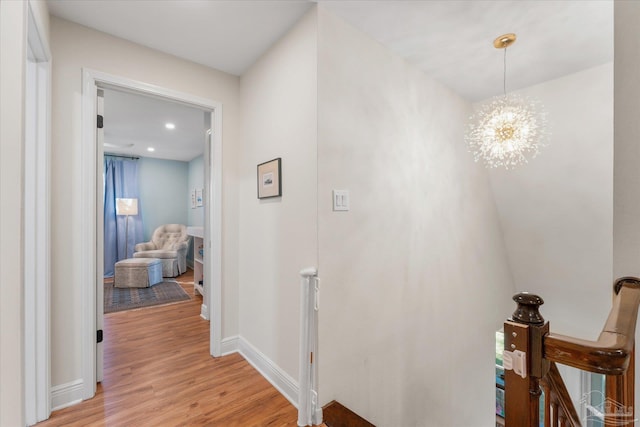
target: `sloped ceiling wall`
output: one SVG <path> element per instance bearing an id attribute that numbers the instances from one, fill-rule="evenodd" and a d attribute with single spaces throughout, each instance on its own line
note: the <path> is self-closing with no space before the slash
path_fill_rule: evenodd
<path id="1" fill-rule="evenodd" d="M 540 312 L 550 322 L 552 331 L 595 339 L 603 326 L 610 308 L 613 253 L 613 64 L 610 63 L 518 91 L 521 95 L 538 98 L 547 110 L 550 135 L 549 143 L 534 160 L 513 170 L 495 169 L 490 170 L 491 182 L 516 289 L 539 294 L 546 301 Z"/>

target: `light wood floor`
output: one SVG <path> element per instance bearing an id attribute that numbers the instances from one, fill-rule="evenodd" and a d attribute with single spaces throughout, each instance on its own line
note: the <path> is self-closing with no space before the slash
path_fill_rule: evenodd
<path id="1" fill-rule="evenodd" d="M 193 297 L 192 271 L 177 279 L 194 299 L 167 306 L 145 308 L 105 315 L 105 359 L 104 379 L 94 398 L 77 405 L 54 412 L 50 419 L 36 425 L 44 426 L 297 426 L 297 410 L 238 354 L 213 359 L 209 354 L 209 323 L 199 317 L 201 297 Z"/>

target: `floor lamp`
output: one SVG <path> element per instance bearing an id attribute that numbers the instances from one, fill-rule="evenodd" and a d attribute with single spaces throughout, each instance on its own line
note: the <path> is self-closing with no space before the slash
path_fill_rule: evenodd
<path id="1" fill-rule="evenodd" d="M 138 215 L 138 199 L 134 198 L 116 198 L 116 215 L 126 215 L 125 236 L 125 258 L 128 258 L 128 224 L 130 215 Z"/>

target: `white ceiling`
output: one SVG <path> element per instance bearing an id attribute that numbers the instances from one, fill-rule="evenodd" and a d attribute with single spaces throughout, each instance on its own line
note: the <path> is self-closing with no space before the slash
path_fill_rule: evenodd
<path id="1" fill-rule="evenodd" d="M 49 10 L 54 15 L 131 41 L 236 75 L 242 74 L 249 66 L 290 28 L 313 5 L 305 0 L 271 1 L 152 0 L 47 0 Z"/>
<path id="2" fill-rule="evenodd" d="M 492 41 L 501 34 L 513 32 L 518 36 L 517 43 L 508 49 L 507 66 L 507 90 L 513 90 L 530 86 L 608 62 L 613 60 L 613 0 L 524 0 L 518 1 L 496 0 L 488 1 L 472 0 L 458 1 L 442 0 L 386 1 L 316 0 L 329 10 L 401 56 L 470 101 L 482 100 L 502 92 L 503 51 L 493 48 Z M 47 0 L 52 14 L 140 44 L 239 76 L 298 21 L 313 4 L 312 0 L 263 1 L 151 0 Z M 109 122 L 114 126 L 113 138 L 161 139 L 159 135 L 145 137 L 116 132 L 116 128 L 126 129 L 130 126 L 112 115 Z M 135 121 L 139 126 L 144 118 L 138 117 Z M 185 136 L 180 145 L 193 138 Z"/>
<path id="3" fill-rule="evenodd" d="M 151 97 L 108 89 L 104 89 L 104 148 L 106 153 L 176 160 L 181 161 L 189 161 L 203 153 L 204 149 L 206 127 L 204 111 L 173 102 L 159 100 Z M 167 129 L 164 125 L 169 122 L 175 124 L 175 129 Z M 147 151 L 149 147 L 155 148 L 153 152 Z"/>
<path id="4" fill-rule="evenodd" d="M 479 101 L 501 93 L 503 86 L 503 63 L 504 51 L 493 48 L 493 40 L 504 33 L 516 33 L 518 41 L 507 50 L 507 90 L 520 89 L 612 61 L 613 57 L 613 0 L 561 1 L 557 0 L 515 1 L 494 1 L 322 1 L 330 10 L 438 80 L 468 100 Z"/>
<path id="5" fill-rule="evenodd" d="M 460 1 L 437 0 L 427 1 L 354 1 L 318 0 L 322 5 L 408 60 L 467 99 L 476 101 L 501 93 L 503 52 L 492 48 L 492 40 L 503 33 L 515 32 L 519 40 L 508 51 L 508 87 L 512 89 L 522 88 L 611 61 L 613 57 L 613 0 L 539 1 L 474 0 Z M 191 0 L 173 1 L 123 0 L 47 0 L 52 14 L 183 58 L 234 74 L 240 75 L 294 24 L 313 4 L 307 0 L 219 1 Z"/>

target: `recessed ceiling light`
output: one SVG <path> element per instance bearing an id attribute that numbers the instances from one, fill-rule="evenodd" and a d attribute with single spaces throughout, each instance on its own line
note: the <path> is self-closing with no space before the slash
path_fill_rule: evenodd
<path id="1" fill-rule="evenodd" d="M 148 147 L 147 150 L 147 151 L 152 152 L 156 151 L 154 150 L 156 149 L 152 147 Z"/>
<path id="2" fill-rule="evenodd" d="M 175 129 L 175 124 L 171 123 L 170 124 L 169 122 L 165 124 L 165 127 L 168 129 Z"/>

